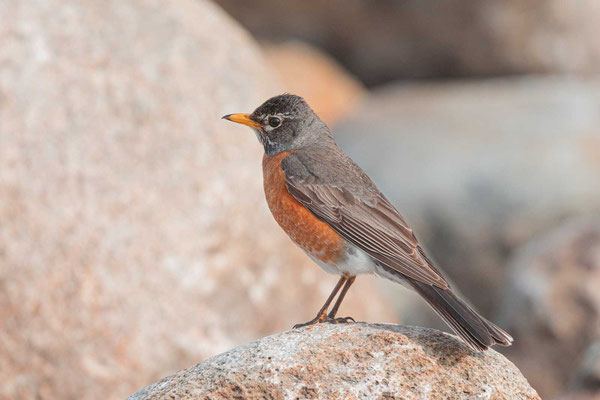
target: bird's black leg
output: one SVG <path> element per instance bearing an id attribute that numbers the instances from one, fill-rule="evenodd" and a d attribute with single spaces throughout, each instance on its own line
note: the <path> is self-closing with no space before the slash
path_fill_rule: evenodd
<path id="1" fill-rule="evenodd" d="M 328 298 L 325 303 L 319 311 L 316 317 L 308 322 L 294 325 L 293 329 L 328 321 L 327 309 L 344 283 L 349 279 L 354 279 L 354 277 L 350 278 L 346 273 L 340 279 L 336 285 Z"/>
<path id="2" fill-rule="evenodd" d="M 334 318 L 346 294 L 350 287 L 354 282 L 357 276 L 352 276 L 347 279 L 345 284 L 336 302 L 331 310 L 327 316 L 327 321 L 333 323 L 347 323 L 351 321 L 354 322 L 356 321 L 351 317 Z"/>

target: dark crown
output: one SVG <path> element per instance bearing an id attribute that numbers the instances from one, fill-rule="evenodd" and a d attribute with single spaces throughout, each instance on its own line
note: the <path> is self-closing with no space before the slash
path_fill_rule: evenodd
<path id="1" fill-rule="evenodd" d="M 310 108 L 306 102 L 302 97 L 295 95 L 287 93 L 270 98 L 261 105 L 252 113 L 251 117 L 259 117 L 267 115 L 282 114 L 291 114 L 293 115 L 302 114 L 308 110 L 310 110 Z"/>

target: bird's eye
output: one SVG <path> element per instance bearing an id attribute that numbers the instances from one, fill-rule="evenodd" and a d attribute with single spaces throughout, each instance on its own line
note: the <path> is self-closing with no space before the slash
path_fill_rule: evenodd
<path id="1" fill-rule="evenodd" d="M 281 125 L 282 120 L 278 117 L 269 117 L 268 119 L 268 123 L 271 127 L 275 128 Z"/>

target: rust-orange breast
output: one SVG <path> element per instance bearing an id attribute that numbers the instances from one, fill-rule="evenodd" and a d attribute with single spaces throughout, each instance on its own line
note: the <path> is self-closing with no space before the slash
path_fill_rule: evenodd
<path id="1" fill-rule="evenodd" d="M 344 240 L 328 225 L 314 216 L 288 192 L 285 180 L 285 176 L 281 168 L 281 160 L 291 153 L 283 152 L 271 157 L 263 156 L 263 174 L 265 195 L 269 207 L 275 219 L 284 231 L 303 249 L 317 259 L 325 263 L 336 262 L 343 252 Z"/>

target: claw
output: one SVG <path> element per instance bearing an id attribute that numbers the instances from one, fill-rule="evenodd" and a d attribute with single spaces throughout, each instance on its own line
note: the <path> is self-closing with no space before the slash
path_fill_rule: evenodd
<path id="1" fill-rule="evenodd" d="M 293 328 L 294 329 L 302 328 L 303 327 L 312 325 L 325 322 L 328 322 L 328 317 L 325 311 L 321 312 L 321 313 L 311 320 L 307 322 L 294 325 Z"/>
<path id="2" fill-rule="evenodd" d="M 356 322 L 354 318 L 349 316 L 345 317 L 332 318 L 334 322 L 333 322 L 330 320 L 327 322 L 337 323 L 350 323 L 350 322 L 354 323 Z"/>
<path id="3" fill-rule="evenodd" d="M 305 323 L 297 324 L 293 326 L 293 329 L 296 329 L 316 324 L 322 323 L 341 324 L 354 323 L 356 322 L 354 318 L 349 316 L 347 317 L 343 317 L 333 318 L 327 315 L 322 314 Z"/>
<path id="4" fill-rule="evenodd" d="M 318 322 L 313 319 L 314 320 L 309 321 L 305 323 L 294 324 L 293 329 L 298 329 L 303 327 L 312 325 L 318 323 Z"/>
<path id="5" fill-rule="evenodd" d="M 295 329 L 320 323 L 328 322 L 333 324 L 357 322 L 351 317 L 334 318 L 344 297 L 349 288 L 353 283 L 356 277 L 346 273 L 342 275 L 336 286 L 315 318 L 305 323 L 297 324 L 292 327 Z M 327 314 L 327 310 L 332 301 L 335 297 L 340 288 L 343 289 L 329 314 Z"/>

